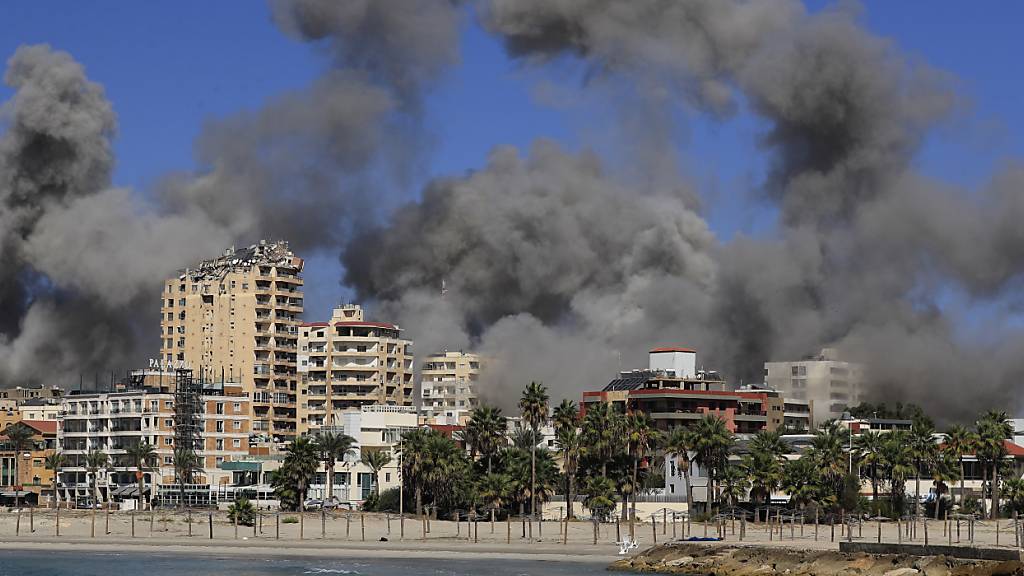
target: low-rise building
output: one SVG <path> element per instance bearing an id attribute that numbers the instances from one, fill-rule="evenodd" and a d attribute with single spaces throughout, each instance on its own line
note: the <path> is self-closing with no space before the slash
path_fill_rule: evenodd
<path id="1" fill-rule="evenodd" d="M 480 357 L 472 353 L 448 351 L 443 353 L 426 356 L 421 364 L 420 379 L 421 406 L 420 411 L 421 423 L 439 425 L 465 425 L 471 413 L 478 405 L 478 392 L 477 387 L 481 369 Z"/>
<path id="2" fill-rule="evenodd" d="M 765 363 L 765 384 L 769 387 L 780 391 L 788 398 L 813 401 L 813 420 L 819 424 L 831 419 L 838 419 L 848 408 L 860 404 L 864 377 L 864 369 L 863 365 L 842 360 L 835 348 L 825 348 L 817 355 L 797 361 L 778 361 Z"/>
<path id="3" fill-rule="evenodd" d="M 13 427 L 24 427 L 33 433 L 26 446 L 18 451 L 6 436 L 0 435 L 0 504 L 9 505 L 16 500 L 33 503 L 43 503 L 51 501 L 53 470 L 46 470 L 46 457 L 54 452 L 57 446 L 57 423 L 53 421 L 22 420 L 0 430 L 1 434 Z M 19 460 L 16 467 L 14 459 Z M 17 479 L 14 475 L 17 467 Z"/>

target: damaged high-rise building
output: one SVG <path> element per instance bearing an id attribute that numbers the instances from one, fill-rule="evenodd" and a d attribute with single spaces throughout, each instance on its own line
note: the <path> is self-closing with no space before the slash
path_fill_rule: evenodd
<path id="1" fill-rule="evenodd" d="M 253 432 L 284 441 L 290 440 L 296 434 L 296 357 L 298 330 L 303 310 L 303 261 L 290 250 L 287 242 L 262 242 L 242 249 L 229 248 L 221 257 L 203 261 L 196 267 L 182 270 L 164 283 L 161 312 L 161 358 L 165 363 L 185 365 L 203 380 L 224 380 L 241 383 L 243 389 L 253 400 Z"/>

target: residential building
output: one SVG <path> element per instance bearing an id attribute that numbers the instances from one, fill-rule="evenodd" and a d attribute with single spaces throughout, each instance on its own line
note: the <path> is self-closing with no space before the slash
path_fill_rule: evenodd
<path id="1" fill-rule="evenodd" d="M 62 409 L 60 398 L 51 397 L 49 398 L 35 398 L 23 401 L 19 404 L 18 409 L 23 420 L 42 420 L 53 421 L 57 420 Z"/>
<path id="2" fill-rule="evenodd" d="M 670 347 L 650 350 L 649 369 L 621 373 L 600 391 L 584 392 L 582 399 L 583 409 L 595 402 L 610 402 L 620 407 L 622 411 L 641 411 L 650 415 L 658 429 L 668 431 L 678 426 L 689 426 L 707 414 L 713 414 L 724 420 L 729 430 L 739 434 L 753 434 L 761 430 L 774 430 L 782 427 L 784 402 L 780 393 L 774 390 L 754 389 L 747 391 L 728 390 L 724 381 L 716 372 L 696 370 L 696 352 L 688 348 Z"/>
<path id="3" fill-rule="evenodd" d="M 413 362 L 412 341 L 401 338 L 400 326 L 385 322 L 365 321 L 361 306 L 349 304 L 334 308 L 330 321 L 302 324 L 299 333 L 298 375 L 300 380 L 298 424 L 301 432 L 324 426 L 339 426 L 342 422 L 342 413 L 369 405 L 413 406 Z"/>
<path id="4" fill-rule="evenodd" d="M 333 470 L 333 495 L 344 507 L 357 508 L 377 488 L 378 477 L 382 492 L 399 486 L 399 457 L 396 448 L 400 442 L 402 434 L 417 427 L 417 415 L 415 407 L 392 405 L 364 405 L 342 411 L 336 425 L 311 429 L 311 433 L 329 432 L 347 434 L 357 440 L 353 450 L 337 462 Z M 270 484 L 272 474 L 281 466 L 284 456 L 278 455 L 252 456 L 239 461 L 225 462 L 220 466 L 223 471 L 232 475 L 233 490 L 255 494 L 258 505 L 276 505 Z M 362 453 L 369 450 L 386 452 L 391 458 L 376 476 L 370 468 L 361 462 Z M 308 497 L 322 499 L 328 496 L 327 474 L 318 468 L 308 490 Z"/>
<path id="5" fill-rule="evenodd" d="M 859 364 L 841 360 L 835 348 L 825 348 L 816 356 L 797 361 L 765 362 L 765 385 L 780 391 L 788 398 L 813 401 L 813 419 L 819 424 L 828 420 L 840 418 L 843 412 L 860 403 L 864 376 L 864 367 Z"/>
<path id="6" fill-rule="evenodd" d="M 42 398 L 61 398 L 64 394 L 64 390 L 56 386 L 48 386 L 38 385 L 36 386 L 17 386 L 13 388 L 0 389 L 0 401 L 5 400 L 12 400 L 20 403 L 27 400 Z"/>
<path id="7" fill-rule="evenodd" d="M 0 435 L 0 504 L 11 505 L 18 497 L 23 502 L 37 503 L 49 502 L 52 497 L 52 479 L 53 471 L 45 469 L 45 458 L 57 449 L 57 423 L 53 421 L 22 420 L 10 426 L 22 426 L 28 428 L 33 434 L 26 448 L 17 452 L 6 436 Z M 14 478 L 15 466 L 15 459 L 19 460 L 17 468 L 18 478 Z M 0 434 L 9 428 L 0 429 Z"/>
<path id="8" fill-rule="evenodd" d="M 447 351 L 442 353 L 426 356 L 421 364 L 420 379 L 421 406 L 420 411 L 421 423 L 443 425 L 465 425 L 472 411 L 478 404 L 478 393 L 477 389 L 481 368 L 481 361 L 479 355 L 457 351 Z"/>
<path id="9" fill-rule="evenodd" d="M 106 393 L 71 394 L 64 399 L 63 411 L 58 430 L 58 441 L 67 461 L 60 474 L 61 499 L 91 497 L 90 481 L 85 464 L 86 455 L 93 450 L 103 451 L 111 457 L 111 470 L 103 472 L 99 491 L 101 501 L 127 500 L 137 496 L 136 468 L 127 456 L 127 449 L 145 441 L 153 446 L 157 455 L 156 467 L 143 470 L 144 489 L 149 496 L 158 496 L 162 490 L 178 491 L 174 463 L 176 431 L 176 399 L 173 379 L 168 377 L 164 387 L 146 387 Z M 201 460 L 192 484 L 203 486 L 200 491 L 228 482 L 231 476 L 217 468 L 222 462 L 242 459 L 248 455 L 252 421 L 252 402 L 239 383 L 207 384 L 198 400 L 200 427 L 197 455 Z M 150 487 L 157 486 L 155 493 Z"/>
<path id="10" fill-rule="evenodd" d="M 295 437 L 298 385 L 296 367 L 298 330 L 303 310 L 303 261 L 283 242 L 264 242 L 244 248 L 226 250 L 223 256 L 202 262 L 195 268 L 185 269 L 165 282 L 161 311 L 161 367 L 188 367 L 202 380 L 237 382 L 252 399 L 254 431 L 282 442 Z"/>

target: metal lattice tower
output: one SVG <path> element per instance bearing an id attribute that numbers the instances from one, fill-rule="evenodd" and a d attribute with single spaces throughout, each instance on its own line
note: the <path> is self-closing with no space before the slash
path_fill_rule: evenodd
<path id="1" fill-rule="evenodd" d="M 202 461 L 197 452 L 202 448 L 203 404 L 202 400 L 203 388 L 202 380 L 193 379 L 192 370 L 186 369 L 178 369 L 175 373 L 175 403 L 174 412 L 175 434 L 175 448 L 188 451 L 202 469 Z M 189 484 L 193 482 L 193 478 L 179 478 L 180 471 L 175 467 L 176 480 L 180 483 Z"/>

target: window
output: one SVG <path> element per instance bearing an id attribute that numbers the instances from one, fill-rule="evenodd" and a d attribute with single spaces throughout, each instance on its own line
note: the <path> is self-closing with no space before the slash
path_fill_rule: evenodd
<path id="1" fill-rule="evenodd" d="M 167 300 L 167 307 L 173 307 L 174 305 L 174 300 L 170 298 L 168 299 Z"/>
<path id="2" fill-rule="evenodd" d="M 169 400 L 168 400 L 166 401 L 165 401 L 164 405 L 166 409 L 173 409 L 173 401 Z"/>
<path id="3" fill-rule="evenodd" d="M 236 420 L 234 421 L 233 422 L 233 429 L 236 430 L 240 430 L 241 428 L 241 421 Z"/>
<path id="4" fill-rule="evenodd" d="M 173 334 L 173 327 L 169 326 L 167 326 L 166 331 L 167 329 L 167 334 Z"/>
<path id="5" fill-rule="evenodd" d="M 167 315 L 167 320 L 169 321 L 173 321 L 174 317 L 173 312 L 168 312 Z"/>
<path id="6" fill-rule="evenodd" d="M 224 427 L 224 421 L 217 421 L 216 424 L 216 431 L 219 432 L 224 432 L 225 428 Z"/>
<path id="7" fill-rule="evenodd" d="M 222 439 L 216 439 L 216 450 L 220 451 L 224 450 L 224 440 Z"/>
<path id="8" fill-rule="evenodd" d="M 164 459 L 164 464 L 169 466 L 174 464 L 173 463 L 173 457 L 169 456 L 165 456 Z"/>
<path id="9" fill-rule="evenodd" d="M 241 444 L 241 443 L 240 439 L 236 439 L 238 438 L 234 439 L 233 438 L 232 444 L 234 448 L 240 448 Z"/>
<path id="10" fill-rule="evenodd" d="M 174 427 L 173 426 L 173 420 L 171 419 L 166 419 L 164 422 L 165 427 L 170 428 Z"/>
<path id="11" fill-rule="evenodd" d="M 241 412 L 241 403 L 237 402 L 233 404 L 233 410 L 236 414 Z"/>
<path id="12" fill-rule="evenodd" d="M 166 338 L 166 343 L 165 347 L 169 348 L 173 347 L 173 339 L 169 338 L 167 340 Z"/>
<path id="13" fill-rule="evenodd" d="M 185 304 L 185 298 L 180 298 L 179 301 L 179 306 L 184 306 Z"/>
<path id="14" fill-rule="evenodd" d="M 167 437 L 163 440 L 165 440 L 164 444 L 167 446 L 172 446 L 173 444 L 173 438 L 169 437 Z"/>

